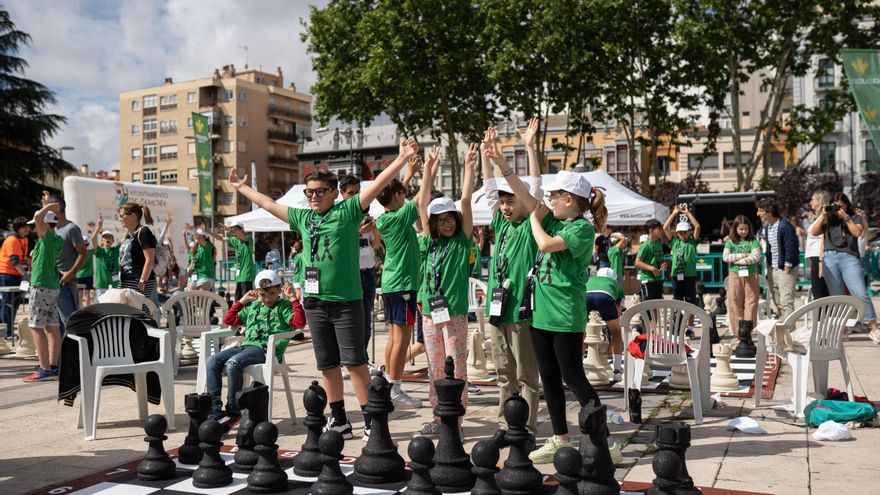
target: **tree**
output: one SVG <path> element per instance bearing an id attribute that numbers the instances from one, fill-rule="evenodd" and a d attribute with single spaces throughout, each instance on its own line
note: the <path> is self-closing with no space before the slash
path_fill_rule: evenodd
<path id="1" fill-rule="evenodd" d="M 868 217 L 870 227 L 877 228 L 880 224 L 880 201 L 877 201 L 877 195 L 880 190 L 880 173 L 873 172 L 865 175 L 858 186 L 852 199 L 853 204 L 863 209 L 866 213 Z"/>
<path id="2" fill-rule="evenodd" d="M 0 188 L 4 192 L 0 197 L 0 209 L 6 217 L 23 216 L 30 217 L 38 207 L 38 201 L 44 188 L 38 181 L 48 176 L 60 177 L 63 172 L 74 170 L 72 166 L 60 158 L 56 150 L 46 144 L 46 140 L 53 136 L 65 121 L 64 117 L 45 113 L 45 107 L 55 103 L 54 93 L 41 84 L 22 77 L 28 63 L 18 56 L 19 48 L 31 41 L 30 36 L 16 28 L 7 11 L 0 10 L 0 165 Z"/>
<path id="3" fill-rule="evenodd" d="M 798 167 L 788 168 L 773 181 L 772 188 L 776 193 L 776 197 L 781 216 L 790 219 L 800 218 L 808 210 L 811 197 L 816 190 L 823 189 L 833 193 L 842 191 L 842 182 L 836 171 L 822 172 L 815 166 L 800 166 Z"/>

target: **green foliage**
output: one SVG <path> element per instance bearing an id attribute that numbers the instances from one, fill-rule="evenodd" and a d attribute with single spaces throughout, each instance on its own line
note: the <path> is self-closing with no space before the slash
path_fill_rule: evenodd
<path id="1" fill-rule="evenodd" d="M 853 204 L 863 209 L 868 216 L 869 225 L 876 228 L 880 223 L 880 201 L 878 201 L 878 191 L 880 191 L 880 173 L 873 172 L 864 175 L 860 183 L 857 187 L 853 199 Z"/>
<path id="2" fill-rule="evenodd" d="M 789 219 L 799 218 L 807 212 L 812 194 L 817 190 L 822 189 L 832 192 L 839 192 L 842 187 L 841 179 L 836 172 L 820 172 L 816 166 L 800 166 L 786 169 L 775 181 L 771 189 L 775 191 L 781 215 Z"/>
<path id="3" fill-rule="evenodd" d="M 30 36 L 16 28 L 8 12 L 0 10 L 0 165 L 0 189 L 3 193 L 0 197 L 0 211 L 5 219 L 20 215 L 30 217 L 37 208 L 40 192 L 43 188 L 38 182 L 44 177 L 51 176 L 59 177 L 63 172 L 74 169 L 71 165 L 58 157 L 56 151 L 46 144 L 46 140 L 55 134 L 65 121 L 64 117 L 44 113 L 45 106 L 55 103 L 54 93 L 41 84 L 21 77 L 28 63 L 18 56 L 19 47 L 30 42 Z"/>

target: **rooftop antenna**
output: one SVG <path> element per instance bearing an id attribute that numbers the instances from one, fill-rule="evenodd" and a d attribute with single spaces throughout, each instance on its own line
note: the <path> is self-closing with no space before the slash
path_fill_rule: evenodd
<path id="1" fill-rule="evenodd" d="M 245 64 L 244 69 L 247 70 L 248 70 L 248 47 L 246 46 L 240 46 L 240 48 L 244 49 L 245 53 Z"/>

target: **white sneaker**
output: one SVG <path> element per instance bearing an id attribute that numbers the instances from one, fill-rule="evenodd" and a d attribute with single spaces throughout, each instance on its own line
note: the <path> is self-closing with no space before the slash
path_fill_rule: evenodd
<path id="1" fill-rule="evenodd" d="M 393 404 L 396 409 L 417 409 L 423 407 L 422 401 L 416 398 L 410 397 L 405 391 L 401 390 L 396 394 L 392 395 L 391 399 Z"/>
<path id="2" fill-rule="evenodd" d="M 381 372 L 381 368 L 371 363 L 367 363 L 367 367 L 369 372 L 371 376 L 379 376 Z"/>
<path id="3" fill-rule="evenodd" d="M 439 435 L 439 424 L 433 421 L 424 423 L 420 429 L 414 434 L 414 437 L 418 437 L 422 436 L 427 437 L 433 437 Z"/>
<path id="4" fill-rule="evenodd" d="M 623 370 L 618 368 L 613 370 L 613 380 L 614 382 L 618 382 L 622 381 L 624 377 L 623 374 Z"/>
<path id="5" fill-rule="evenodd" d="M 346 366 L 342 366 L 341 368 L 342 378 L 348 380 L 346 379 L 350 379 L 350 373 Z"/>
<path id="6" fill-rule="evenodd" d="M 573 447 L 571 440 L 558 440 L 551 436 L 547 439 L 542 447 L 529 453 L 529 457 L 534 464 L 548 464 L 553 462 L 553 458 L 555 454 L 560 448 L 567 447 Z"/>
<path id="7" fill-rule="evenodd" d="M 370 437 L 371 429 L 369 428 L 364 428 L 362 439 L 364 442 L 368 442 L 368 441 Z"/>
<path id="8" fill-rule="evenodd" d="M 327 420 L 327 422 L 323 428 L 324 432 L 331 430 L 337 431 L 342 435 L 344 439 L 349 439 L 353 438 L 352 430 L 352 426 L 350 422 L 348 422 L 345 424 L 337 424 L 331 415 Z"/>

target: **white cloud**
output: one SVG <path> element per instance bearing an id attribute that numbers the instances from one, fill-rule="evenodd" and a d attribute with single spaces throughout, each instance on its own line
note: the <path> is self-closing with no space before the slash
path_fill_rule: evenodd
<path id="1" fill-rule="evenodd" d="M 92 0 L 56 1 L 15 1 L 5 5 L 18 29 L 30 34 L 33 42 L 19 53 L 31 65 L 24 75 L 57 92 L 58 103 L 46 111 L 67 116 L 67 125 L 49 142 L 54 146 L 74 146 L 63 156 L 74 165 L 89 163 L 92 170 L 116 168 L 119 159 L 118 128 L 118 94 L 123 91 L 160 84 L 166 76 L 179 81 L 209 76 L 216 68 L 229 64 L 244 69 L 246 45 L 249 66 L 271 72 L 280 66 L 285 74 L 285 84 L 295 83 L 298 90 L 307 92 L 315 78 L 304 44 L 300 40 L 300 18 L 308 18 L 308 2 L 273 0 L 253 3 L 242 0 L 215 0 L 205 1 L 171 0 L 167 2 Z"/>

